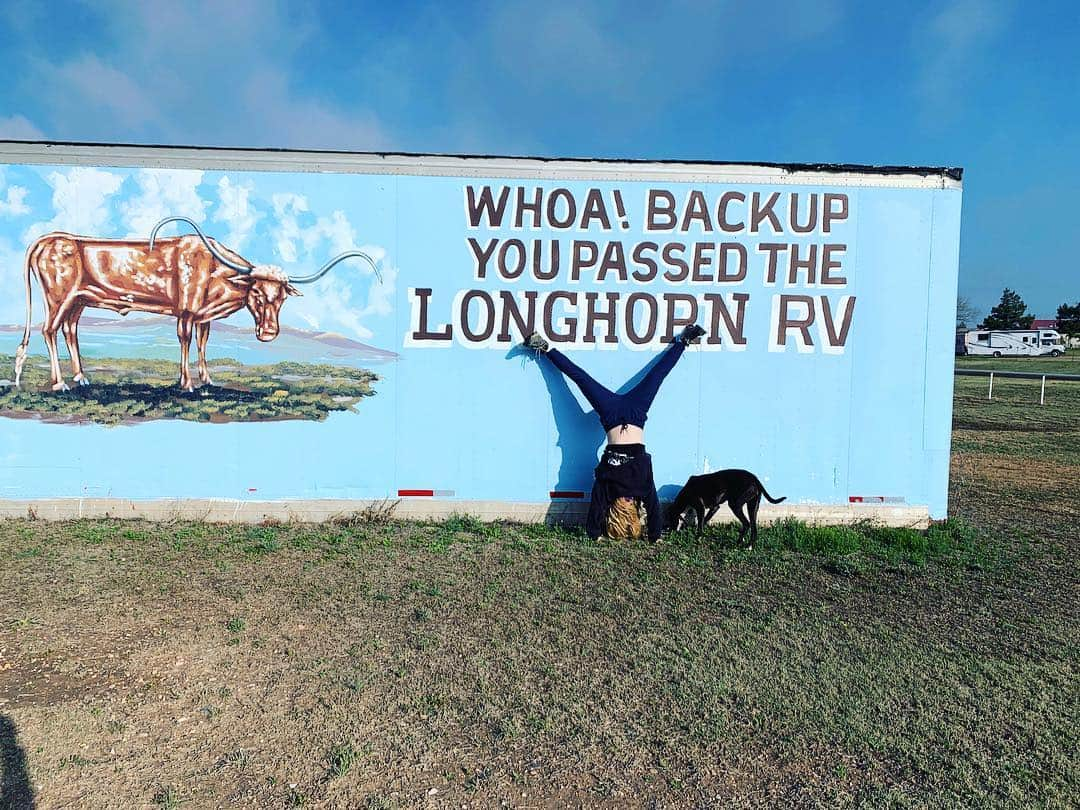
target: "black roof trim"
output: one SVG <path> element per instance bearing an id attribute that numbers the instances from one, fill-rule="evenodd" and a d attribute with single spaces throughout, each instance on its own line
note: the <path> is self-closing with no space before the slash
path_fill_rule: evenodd
<path id="1" fill-rule="evenodd" d="M 112 147 L 158 149 L 180 149 L 210 151 L 243 151 L 273 154 L 302 154 L 379 157 L 491 159 L 530 160 L 552 163 L 563 161 L 590 163 L 606 163 L 725 166 L 761 166 L 793 172 L 805 171 L 883 175 L 916 174 L 924 176 L 938 175 L 962 181 L 963 167 L 902 166 L 898 165 L 875 165 L 840 163 L 788 163 L 770 162 L 632 158 L 558 157 L 515 155 L 432 153 L 397 151 L 362 151 L 260 147 L 195 146 L 186 145 L 64 141 L 10 140 L 0 139 L 0 144 L 9 143 L 49 147 L 60 146 L 85 147 Z"/>

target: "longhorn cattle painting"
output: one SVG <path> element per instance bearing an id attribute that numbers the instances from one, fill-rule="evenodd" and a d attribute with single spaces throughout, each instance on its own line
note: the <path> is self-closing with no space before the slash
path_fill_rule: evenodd
<path id="1" fill-rule="evenodd" d="M 45 297 L 45 317 L 41 329 L 50 358 L 52 390 L 66 391 L 58 355 L 57 334 L 62 331 L 68 348 L 74 381 L 83 387 L 90 382 L 82 366 L 78 340 L 78 322 L 86 308 L 108 309 L 126 315 L 133 310 L 175 316 L 180 347 L 180 389 L 189 392 L 195 391 L 188 358 L 193 334 L 197 342 L 199 383 L 212 383 L 205 356 L 211 323 L 246 308 L 254 318 L 258 341 L 272 342 L 279 334 L 279 311 L 287 296 L 301 295 L 294 285 L 316 282 L 342 260 L 355 257 L 367 261 L 378 275 L 374 261 L 362 251 L 347 251 L 331 259 L 319 270 L 305 277 L 290 278 L 279 266 L 254 264 L 206 236 L 190 218 L 175 216 L 159 220 L 147 241 L 112 240 L 51 233 L 37 239 L 27 250 L 25 272 L 26 326 L 15 360 L 15 387 L 19 387 L 31 331 L 32 309 L 31 275 L 37 276 Z M 197 235 L 157 240 L 157 234 L 164 224 L 176 221 L 188 223 Z"/>
<path id="2" fill-rule="evenodd" d="M 378 242 L 359 242 L 359 225 L 386 234 L 378 209 L 357 211 L 338 192 L 329 205 L 319 199 L 326 184 L 319 178 L 150 168 L 131 170 L 75 166 L 41 170 L 0 164 L 0 417 L 68 425 L 131 425 L 161 421 L 213 422 L 324 421 L 333 413 L 360 412 L 360 402 L 374 396 L 396 354 L 369 342 L 391 340 L 385 329 L 392 322 L 395 269 Z"/>

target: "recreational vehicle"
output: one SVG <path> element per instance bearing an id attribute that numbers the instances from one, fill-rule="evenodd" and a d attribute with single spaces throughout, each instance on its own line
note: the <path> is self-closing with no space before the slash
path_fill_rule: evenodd
<path id="1" fill-rule="evenodd" d="M 1038 356 L 1047 355 L 1058 357 L 1066 351 L 1065 339 L 1056 330 L 1031 329 L 1029 330 L 971 330 L 966 333 L 964 343 L 964 353 L 968 355 L 1011 356 Z"/>

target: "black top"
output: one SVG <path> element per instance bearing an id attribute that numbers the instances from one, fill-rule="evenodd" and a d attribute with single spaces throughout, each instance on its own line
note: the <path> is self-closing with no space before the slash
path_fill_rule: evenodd
<path id="1" fill-rule="evenodd" d="M 642 500 L 646 508 L 649 538 L 654 541 L 659 538 L 663 528 L 663 520 L 654 482 L 650 456 L 642 444 L 608 444 L 596 469 L 591 501 L 586 523 L 587 534 L 594 539 L 604 535 L 607 514 L 612 503 L 619 497 L 628 497 Z"/>

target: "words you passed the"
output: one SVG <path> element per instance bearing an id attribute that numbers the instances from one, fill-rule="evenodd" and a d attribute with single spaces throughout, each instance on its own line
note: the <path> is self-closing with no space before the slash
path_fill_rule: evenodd
<path id="1" fill-rule="evenodd" d="M 593 188 L 576 192 L 564 187 L 468 185 L 464 186 L 466 241 L 473 279 L 487 284 L 506 283 L 518 293 L 486 289 L 458 290 L 448 308 L 449 321 L 435 326 L 431 310 L 436 293 L 430 288 L 409 290 L 413 321 L 406 345 L 492 345 L 512 340 L 518 332 L 537 328 L 555 342 L 573 346 L 622 342 L 641 347 L 670 341 L 679 325 L 704 316 L 707 347 L 745 348 L 749 292 L 708 293 L 709 287 L 733 288 L 757 281 L 765 287 L 780 287 L 784 293 L 772 296 L 768 338 L 769 351 L 784 351 L 789 342 L 799 351 L 843 352 L 853 320 L 855 295 L 800 295 L 795 286 L 840 294 L 849 282 L 843 265 L 848 248 L 841 231 L 851 212 L 847 193 L 790 191 L 646 189 L 640 210 L 630 213 L 623 190 Z M 577 292 L 552 287 L 585 284 L 631 285 L 626 292 Z M 651 283 L 695 287 L 701 292 L 650 294 L 646 290 Z M 531 282 L 540 285 L 538 290 L 526 289 Z"/>

